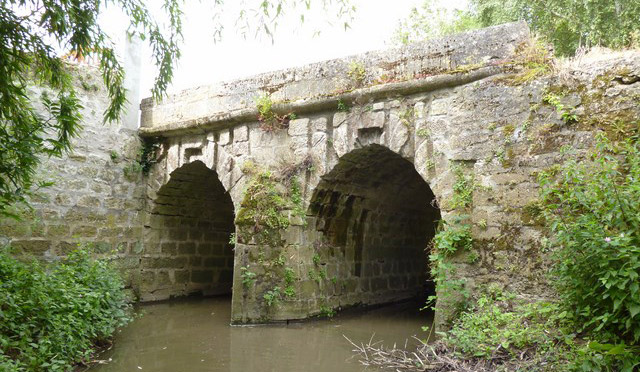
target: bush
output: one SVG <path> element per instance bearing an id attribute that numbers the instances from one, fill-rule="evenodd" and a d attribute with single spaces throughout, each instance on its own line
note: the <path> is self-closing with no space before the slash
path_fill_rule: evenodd
<path id="1" fill-rule="evenodd" d="M 123 289 L 123 283 L 117 271 L 104 259 L 92 259 L 87 249 L 78 249 L 59 262 L 45 266 L 36 261 L 25 263 L 11 257 L 7 249 L 0 249 L 0 370 L 17 371 L 67 371 L 74 364 L 86 360 L 96 346 L 106 342 L 116 329 L 130 322 L 130 305 Z"/>
<path id="2" fill-rule="evenodd" d="M 475 305 L 456 320 L 450 332 L 444 334 L 443 341 L 459 350 L 466 357 L 497 358 L 501 355 L 520 357 L 528 350 L 532 354 L 544 353 L 553 349 L 563 337 L 559 327 L 560 322 L 564 314 L 558 312 L 558 305 L 550 303 L 542 302 L 527 303 L 516 300 L 513 294 L 489 293 L 480 297 Z"/>
<path id="3" fill-rule="evenodd" d="M 635 350 L 624 345 L 638 345 L 640 337 L 640 150 L 634 139 L 615 144 L 601 136 L 589 162 L 578 163 L 574 160 L 541 175 L 542 197 L 545 216 L 556 248 L 554 269 L 555 281 L 565 308 L 570 312 L 578 328 L 596 341 L 618 343 L 626 351 Z M 609 356 L 614 355 L 626 356 L 627 362 L 633 358 L 640 364 L 640 356 L 621 353 L 615 354 L 607 352 Z"/>

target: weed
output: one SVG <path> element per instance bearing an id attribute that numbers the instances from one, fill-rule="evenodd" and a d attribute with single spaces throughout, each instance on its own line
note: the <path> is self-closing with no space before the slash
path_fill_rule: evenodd
<path id="1" fill-rule="evenodd" d="M 268 307 L 276 306 L 281 298 L 280 287 L 276 286 L 262 295 L 265 302 Z"/>
<path id="2" fill-rule="evenodd" d="M 348 75 L 356 84 L 358 86 L 362 85 L 366 77 L 366 71 L 363 63 L 356 61 L 352 61 L 349 66 Z"/>
<path id="3" fill-rule="evenodd" d="M 294 270 L 288 267 L 286 267 L 284 273 L 284 280 L 285 284 L 290 285 L 296 280 L 296 276 Z"/>
<path id="4" fill-rule="evenodd" d="M 290 286 L 285 287 L 284 294 L 287 298 L 292 298 L 296 296 L 296 292 L 294 287 L 289 285 Z"/>
<path id="5" fill-rule="evenodd" d="M 430 136 L 430 132 L 428 129 L 424 128 L 421 128 L 417 130 L 416 133 L 417 136 L 422 138 L 426 138 Z"/>
<path id="6" fill-rule="evenodd" d="M 244 266 L 240 268 L 241 272 L 241 277 L 243 286 L 248 289 L 249 288 L 253 286 L 256 281 L 256 277 L 257 275 L 253 272 L 249 270 L 249 266 Z"/>
<path id="7" fill-rule="evenodd" d="M 572 109 L 565 107 L 561 102 L 561 97 L 551 93 L 547 93 L 543 98 L 542 101 L 547 104 L 552 105 L 561 116 L 561 118 L 565 123 L 569 124 L 577 121 L 577 115 L 574 114 Z"/>
<path id="8" fill-rule="evenodd" d="M 337 110 L 341 112 L 349 112 L 351 108 L 350 106 L 341 99 L 338 99 L 337 104 Z"/>
<path id="9" fill-rule="evenodd" d="M 473 176 L 469 176 L 465 175 L 461 167 L 457 165 L 452 165 L 451 169 L 455 178 L 455 182 L 452 188 L 453 192 L 450 205 L 452 209 L 463 208 L 471 207 L 473 197 L 473 193 L 476 187 Z"/>
<path id="10" fill-rule="evenodd" d="M 336 311 L 332 308 L 329 307 L 325 305 L 320 306 L 319 315 L 321 317 L 326 317 L 331 318 L 336 315 Z"/>
<path id="11" fill-rule="evenodd" d="M 285 115 L 278 115 L 273 110 L 273 105 L 274 103 L 268 94 L 263 94 L 256 99 L 256 107 L 258 111 L 258 120 L 261 124 L 260 128 L 265 131 L 269 132 L 288 127 L 290 121 L 298 117 L 293 112 Z"/>

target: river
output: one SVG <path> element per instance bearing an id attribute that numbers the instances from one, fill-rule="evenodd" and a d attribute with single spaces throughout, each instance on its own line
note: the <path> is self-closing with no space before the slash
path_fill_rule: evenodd
<path id="1" fill-rule="evenodd" d="M 367 342 L 372 338 L 387 345 L 416 345 L 413 335 L 423 338 L 427 335 L 420 328 L 431 323 L 431 315 L 418 310 L 419 303 L 412 302 L 397 304 L 369 310 L 350 310 L 331 318 L 285 324 L 256 326 L 230 326 L 230 297 L 214 297 L 179 300 L 138 306 L 142 315 L 116 335 L 113 348 L 100 355 L 98 359 L 110 361 L 106 364 L 98 364 L 88 370 L 92 372 L 137 372 L 141 371 L 164 372 L 206 372 L 221 371 L 244 372 L 285 372 L 289 371 L 304 372 L 359 372 L 365 369 L 352 357 L 351 346 L 343 335 L 357 343 Z"/>

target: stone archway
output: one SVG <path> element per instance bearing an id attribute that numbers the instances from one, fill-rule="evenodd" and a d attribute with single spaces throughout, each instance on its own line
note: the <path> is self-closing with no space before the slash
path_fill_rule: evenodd
<path id="1" fill-rule="evenodd" d="M 170 174 L 169 181 L 158 190 L 145 230 L 144 252 L 141 260 L 139 289 L 141 301 L 157 300 L 193 294 L 213 295 L 231 293 L 234 256 L 230 237 L 235 230 L 234 221 L 234 208 L 231 198 L 219 180 L 216 172 L 208 168 L 200 160 L 183 165 Z"/>
<path id="2" fill-rule="evenodd" d="M 337 284 L 323 294 L 326 305 L 334 308 L 362 304 L 368 305 L 386 303 L 411 298 L 433 289 L 426 286 L 429 276 L 427 247 L 434 235 L 440 212 L 434 201 L 435 197 L 429 186 L 416 171 L 412 163 L 382 145 L 371 145 L 352 151 L 341 158 L 333 169 L 324 176 L 313 193 L 308 212 L 310 229 L 315 229 L 320 239 L 316 238 L 315 259 L 330 281 Z"/>

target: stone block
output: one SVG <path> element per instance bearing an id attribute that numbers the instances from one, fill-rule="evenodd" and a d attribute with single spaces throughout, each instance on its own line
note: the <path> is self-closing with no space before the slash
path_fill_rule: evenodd
<path id="1" fill-rule="evenodd" d="M 212 283 L 214 274 L 213 270 L 193 270 L 191 274 L 191 281 L 195 283 Z"/>
<path id="2" fill-rule="evenodd" d="M 182 242 L 184 243 L 179 243 L 178 248 L 178 254 L 195 254 L 196 252 L 196 244 L 192 242 Z"/>
<path id="3" fill-rule="evenodd" d="M 249 130 L 247 125 L 243 125 L 233 128 L 233 135 L 234 141 L 247 141 L 249 138 Z"/>
<path id="4" fill-rule="evenodd" d="M 289 136 L 306 136 L 309 130 L 309 124 L 310 120 L 307 118 L 301 118 L 294 120 L 290 121 L 288 131 Z"/>
<path id="5" fill-rule="evenodd" d="M 11 240 L 11 246 L 16 249 L 23 254 L 37 256 L 42 256 L 51 246 L 51 241 L 47 240 Z"/>

